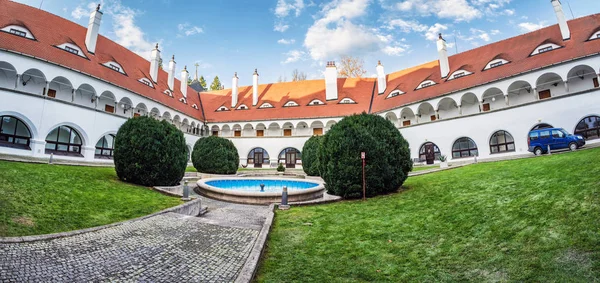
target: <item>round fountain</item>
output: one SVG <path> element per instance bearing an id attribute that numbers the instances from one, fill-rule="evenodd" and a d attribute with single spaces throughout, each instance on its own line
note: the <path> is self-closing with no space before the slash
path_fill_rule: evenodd
<path id="1" fill-rule="evenodd" d="M 324 185 L 316 181 L 287 179 L 283 178 L 246 178 L 226 177 L 224 178 L 217 178 L 203 179 L 198 181 L 197 193 L 204 196 L 215 199 L 231 202 L 250 204 L 259 204 L 263 205 L 281 202 L 282 192 L 284 186 L 288 188 L 288 202 L 299 202 L 322 198 L 324 191 Z"/>

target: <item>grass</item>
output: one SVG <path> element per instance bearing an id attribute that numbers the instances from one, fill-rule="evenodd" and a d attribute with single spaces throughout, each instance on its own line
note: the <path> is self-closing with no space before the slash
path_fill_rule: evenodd
<path id="1" fill-rule="evenodd" d="M 426 170 L 435 169 L 439 168 L 439 165 L 425 165 L 423 166 L 413 166 L 413 170 L 410 172 L 417 172 Z"/>
<path id="2" fill-rule="evenodd" d="M 15 236 L 34 235 L 69 231 L 108 224 L 147 215 L 183 203 L 177 198 L 169 197 L 144 187 L 127 184 L 118 180 L 114 168 L 52 165 L 0 161 L 0 236 Z"/>
<path id="3" fill-rule="evenodd" d="M 257 278 L 258 282 L 329 282 L 482 281 L 591 282 L 600 280 L 600 165 L 600 148 L 571 153 L 494 163 L 483 163 L 407 179 L 403 192 L 362 201 L 347 201 L 325 205 L 306 207 L 295 207 L 288 211 L 277 211 L 267 248 Z"/>

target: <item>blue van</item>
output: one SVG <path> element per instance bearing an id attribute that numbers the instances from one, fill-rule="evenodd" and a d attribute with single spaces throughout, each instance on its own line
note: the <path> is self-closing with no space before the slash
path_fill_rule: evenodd
<path id="1" fill-rule="evenodd" d="M 548 146 L 550 150 L 567 149 L 567 148 L 573 151 L 585 145 L 585 141 L 583 137 L 579 135 L 572 135 L 563 129 L 561 128 L 545 128 L 543 129 L 538 129 L 530 131 L 528 138 L 528 151 L 533 153 L 536 155 L 540 155 L 548 152 Z"/>

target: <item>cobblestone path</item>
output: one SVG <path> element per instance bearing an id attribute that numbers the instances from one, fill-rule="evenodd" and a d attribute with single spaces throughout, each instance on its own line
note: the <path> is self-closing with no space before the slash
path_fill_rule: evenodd
<path id="1" fill-rule="evenodd" d="M 134 222 L 69 237 L 43 241 L 9 244 L 0 244 L 0 282 L 104 282 L 108 281 L 149 282 L 227 282 L 234 281 L 242 268 L 255 242 L 267 212 L 268 207 L 238 205 L 215 201 L 203 198 L 203 205 L 208 205 L 210 211 L 202 217 L 191 217 L 173 213 L 169 213 Z"/>

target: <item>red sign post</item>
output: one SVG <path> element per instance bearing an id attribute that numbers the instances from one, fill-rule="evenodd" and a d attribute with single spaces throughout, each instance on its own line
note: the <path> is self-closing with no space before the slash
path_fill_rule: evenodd
<path id="1" fill-rule="evenodd" d="M 365 172 L 365 164 L 366 154 L 365 152 L 361 152 L 362 166 L 363 184 L 363 200 L 366 200 L 366 189 Z"/>

